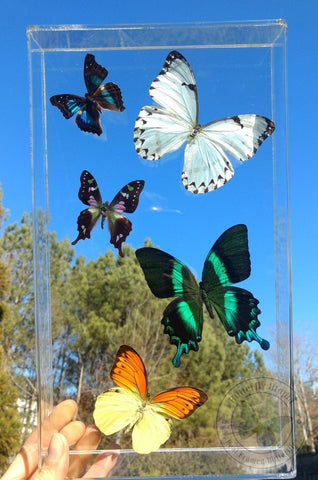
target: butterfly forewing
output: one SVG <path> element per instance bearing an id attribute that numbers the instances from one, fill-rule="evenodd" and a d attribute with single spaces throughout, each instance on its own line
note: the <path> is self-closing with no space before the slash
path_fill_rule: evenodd
<path id="1" fill-rule="evenodd" d="M 92 207 L 101 207 L 102 201 L 101 195 L 96 181 L 92 174 L 86 170 L 84 170 L 81 175 L 80 180 L 81 183 L 78 195 L 79 198 L 83 203 Z"/>
<path id="2" fill-rule="evenodd" d="M 175 418 L 181 419 L 186 418 L 192 414 L 197 408 L 207 401 L 208 397 L 203 391 L 190 387 L 180 387 L 168 390 L 161 393 L 152 398 L 150 402 L 160 403 L 160 410 L 164 412 L 165 414 Z"/>
<path id="3" fill-rule="evenodd" d="M 135 146 L 138 154 L 142 157 L 151 160 L 156 160 L 167 153 L 173 152 L 181 147 L 186 141 L 193 130 L 197 123 L 197 91 L 194 76 L 189 64 L 183 56 L 178 52 L 172 51 L 168 56 L 164 65 L 158 76 L 151 85 L 149 93 L 152 98 L 164 108 L 150 106 L 146 106 L 142 108 L 136 121 L 134 133 Z"/>
<path id="4" fill-rule="evenodd" d="M 228 285 L 232 283 L 236 283 L 244 280 L 250 276 L 251 269 L 249 249 L 248 248 L 247 227 L 243 224 L 238 224 L 226 230 L 217 240 L 212 247 L 207 256 L 204 264 L 202 276 L 202 286 L 207 293 L 211 293 L 212 297 L 215 289 L 218 285 Z"/>
<path id="5" fill-rule="evenodd" d="M 110 209 L 112 209 L 116 211 L 121 212 L 133 213 L 136 209 L 139 202 L 139 198 L 140 194 L 144 187 L 145 182 L 142 180 L 137 180 L 131 182 L 123 187 L 117 194 L 112 201 L 110 205 Z"/>
<path id="6" fill-rule="evenodd" d="M 100 65 L 95 61 L 95 57 L 91 54 L 87 54 L 85 58 L 84 65 L 84 77 L 85 83 L 87 90 L 90 95 L 94 93 L 101 84 L 108 74 L 108 71 L 104 67 Z"/>
<path id="7" fill-rule="evenodd" d="M 117 385 L 126 389 L 134 391 L 137 389 L 142 397 L 147 396 L 147 373 L 143 361 L 136 351 L 131 347 L 123 344 L 118 350 L 115 361 L 110 374 L 111 378 Z"/>
<path id="8" fill-rule="evenodd" d="M 50 101 L 53 106 L 57 106 L 62 113 L 65 118 L 68 119 L 72 117 L 76 113 L 82 109 L 86 104 L 86 100 L 84 97 L 68 94 L 62 94 L 58 95 L 55 95 L 50 98 Z"/>
<path id="9" fill-rule="evenodd" d="M 199 288 L 196 280 L 194 276 L 188 268 L 184 264 L 174 257 L 165 252 L 155 248 L 150 247 L 142 248 L 136 250 L 136 256 L 144 272 L 146 280 L 153 294 L 160 298 L 166 298 L 176 296 L 190 297 L 197 294 Z"/>
<path id="10" fill-rule="evenodd" d="M 161 71 L 151 85 L 149 92 L 150 96 L 160 105 L 169 111 L 176 117 L 180 117 L 185 122 L 192 128 L 197 125 L 197 91 L 195 77 L 189 64 L 185 58 L 177 51 L 171 51 L 168 55 Z"/>

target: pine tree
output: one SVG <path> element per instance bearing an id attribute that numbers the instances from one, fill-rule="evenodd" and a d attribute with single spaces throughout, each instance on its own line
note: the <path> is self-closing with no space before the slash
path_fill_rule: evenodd
<path id="1" fill-rule="evenodd" d="M 20 434 L 21 426 L 17 408 L 18 393 L 16 387 L 12 385 L 11 378 L 8 371 L 8 365 L 4 354 L 3 341 L 5 325 L 8 321 L 9 315 L 9 309 L 6 301 L 10 288 L 9 270 L 6 264 L 0 260 L 0 473 L 3 473 L 8 464 L 10 458 L 17 451 L 20 444 Z M 2 197 L 1 185 L 0 188 L 0 228 L 2 223 L 3 209 L 1 201 Z"/>

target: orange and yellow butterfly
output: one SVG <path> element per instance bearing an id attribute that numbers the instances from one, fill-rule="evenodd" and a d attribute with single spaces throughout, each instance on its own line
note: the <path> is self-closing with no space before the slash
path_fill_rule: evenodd
<path id="1" fill-rule="evenodd" d="M 156 450 L 167 441 L 171 433 L 171 422 L 170 418 L 183 419 L 189 416 L 209 398 L 202 390 L 186 386 L 174 388 L 163 392 L 153 397 L 149 395 L 147 385 L 147 373 L 142 359 L 132 347 L 123 344 L 117 352 L 115 361 L 110 373 L 111 378 L 119 387 L 112 388 L 98 396 L 93 414 L 96 426 L 106 435 L 111 435 L 123 429 L 128 432 L 132 428 L 132 447 L 138 453 L 146 454 Z"/>

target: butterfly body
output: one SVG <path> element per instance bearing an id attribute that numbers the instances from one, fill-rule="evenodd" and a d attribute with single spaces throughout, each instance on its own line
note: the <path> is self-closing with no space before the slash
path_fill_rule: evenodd
<path id="1" fill-rule="evenodd" d="M 220 187 L 233 177 L 235 171 L 226 153 L 231 155 L 238 160 L 245 161 L 252 157 L 266 138 L 272 134 L 275 129 L 274 123 L 265 117 L 253 114 L 237 115 L 210 122 L 202 126 L 198 122 L 198 97 L 195 77 L 187 60 L 177 51 L 170 52 L 162 69 L 150 87 L 149 94 L 159 106 L 143 106 L 135 122 L 134 137 L 136 151 L 143 158 L 150 160 L 159 160 L 163 155 L 176 151 L 187 142 L 184 155 L 184 165 L 182 175 L 182 181 L 186 189 L 193 193 L 206 193 Z"/>
<path id="2" fill-rule="evenodd" d="M 219 318 L 229 336 L 234 336 L 237 343 L 257 341 L 264 350 L 269 349 L 269 342 L 263 339 L 255 331 L 261 325 L 257 317 L 261 312 L 258 307 L 259 301 L 247 290 L 230 285 L 244 280 L 249 277 L 251 269 L 247 237 L 247 229 L 245 225 L 239 224 L 228 229 L 220 236 L 210 250 L 205 260 L 202 275 L 202 280 L 199 284 L 191 271 L 179 260 L 167 253 L 154 248 L 145 248 L 137 249 L 136 256 L 144 272 L 146 280 L 153 294 L 160 298 L 176 297 L 164 310 L 161 322 L 164 326 L 164 332 L 170 336 L 170 343 L 176 345 L 178 351 L 172 361 L 174 367 L 179 367 L 181 355 L 192 350 L 197 351 L 202 337 L 203 319 L 203 305 L 205 305 L 211 318 Z"/>
<path id="3" fill-rule="evenodd" d="M 104 109 L 121 112 L 125 109 L 123 103 L 120 89 L 115 83 L 111 82 L 104 84 L 102 82 L 108 74 L 107 70 L 96 62 L 93 54 L 87 54 L 84 63 L 84 79 L 88 91 L 84 97 L 71 94 L 63 94 L 55 95 L 50 98 L 51 104 L 58 107 L 66 119 L 71 118 L 76 112 L 76 123 L 81 130 L 101 135 L 102 131 L 100 121 L 100 117 Z"/>
<path id="4" fill-rule="evenodd" d="M 145 454 L 156 450 L 167 441 L 171 434 L 172 418 L 183 419 L 189 416 L 208 399 L 207 395 L 201 390 L 191 387 L 178 387 L 167 390 L 151 397 L 148 392 L 148 386 L 147 373 L 143 361 L 136 351 L 129 346 L 123 344 L 118 351 L 110 375 L 112 379 L 118 386 L 101 394 L 97 398 L 93 415 L 97 427 L 106 435 L 110 435 L 124 429 L 125 432 L 132 430 L 132 442 L 135 452 Z"/>
<path id="5" fill-rule="evenodd" d="M 101 216 L 101 228 L 104 228 L 105 219 L 107 220 L 112 243 L 118 250 L 120 256 L 123 256 L 121 246 L 133 228 L 129 219 L 123 215 L 123 212 L 132 213 L 137 208 L 139 200 L 139 196 L 144 186 L 144 180 L 138 180 L 131 182 L 123 187 L 114 198 L 110 204 L 107 200 L 104 204 L 96 181 L 90 172 L 84 169 L 80 178 L 81 184 L 78 195 L 80 200 L 89 207 L 81 212 L 77 221 L 79 234 L 72 244 L 75 245 L 80 239 L 84 240 L 90 237 L 90 233 Z"/>

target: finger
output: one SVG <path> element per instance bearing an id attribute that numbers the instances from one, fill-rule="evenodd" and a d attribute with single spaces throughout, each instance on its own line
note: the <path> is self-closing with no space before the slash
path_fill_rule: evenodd
<path id="1" fill-rule="evenodd" d="M 2 480 L 9 480 L 13 479 L 18 480 L 28 478 L 36 469 L 38 465 L 38 433 L 35 429 L 28 438 L 4 475 Z M 76 412 L 77 408 L 76 402 L 72 400 L 66 400 L 56 406 L 53 410 L 52 416 L 46 419 L 43 424 L 42 447 L 47 449 L 52 433 L 53 425 L 58 432 L 70 423 Z M 81 435 L 72 433 L 67 430 L 66 433 L 70 444 L 74 444 L 80 437 L 83 433 Z"/>
<path id="2" fill-rule="evenodd" d="M 47 419 L 44 423 L 43 428 L 43 433 L 44 437 L 48 426 L 48 438 L 44 439 L 44 441 L 47 440 L 47 444 L 49 443 L 51 436 L 51 425 L 53 425 L 54 431 L 59 432 L 67 425 L 72 421 L 74 417 L 77 410 L 77 403 L 73 400 L 69 399 L 62 402 L 55 407 L 54 408 L 52 414 L 52 420 Z"/>
<path id="3" fill-rule="evenodd" d="M 119 445 L 113 445 L 104 452 L 98 456 L 83 478 L 91 478 L 106 477 L 116 464 L 120 453 L 120 449 Z"/>
<path id="4" fill-rule="evenodd" d="M 72 451 L 82 451 L 89 450 L 91 451 L 96 449 L 99 443 L 101 436 L 100 431 L 93 425 L 87 427 L 85 432 L 81 439 L 77 443 L 75 447 Z M 72 456 L 70 460 L 70 467 L 68 473 L 68 477 L 73 478 L 78 478 L 84 470 L 88 463 L 92 455 L 90 452 L 86 454 L 82 453 L 77 455 Z"/>
<path id="5" fill-rule="evenodd" d="M 55 433 L 52 437 L 49 445 L 47 458 L 46 456 L 41 470 L 36 472 L 31 478 L 30 480 L 64 480 L 66 477 L 69 465 L 69 450 L 68 446 L 67 441 L 63 435 L 59 433 Z"/>
<path id="6" fill-rule="evenodd" d="M 73 421 L 61 429 L 59 432 L 63 434 L 67 441 L 69 446 L 75 445 L 82 437 L 85 433 L 86 428 L 84 423 L 80 421 Z"/>

